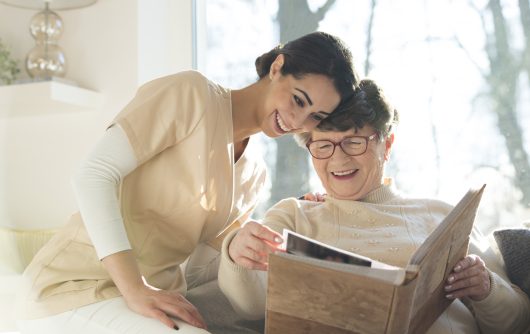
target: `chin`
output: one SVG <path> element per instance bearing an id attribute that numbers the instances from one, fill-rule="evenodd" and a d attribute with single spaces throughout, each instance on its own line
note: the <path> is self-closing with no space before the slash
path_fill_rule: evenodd
<path id="1" fill-rule="evenodd" d="M 339 199 L 345 200 L 356 201 L 360 199 L 361 199 L 361 197 L 352 195 L 348 195 L 344 196 L 336 197 Z"/>
<path id="2" fill-rule="evenodd" d="M 261 132 L 265 135 L 270 138 L 276 138 L 281 136 L 282 135 L 276 132 L 273 127 L 267 126 L 265 126 L 261 128 Z"/>
<path id="3" fill-rule="evenodd" d="M 329 192 L 328 190 L 327 194 L 337 199 L 345 200 L 346 199 L 350 199 L 351 196 L 347 194 L 345 194 L 334 192 Z"/>
<path id="4" fill-rule="evenodd" d="M 277 138 L 282 136 L 282 134 L 280 134 L 274 131 L 263 131 L 263 132 L 267 137 L 272 138 Z"/>
<path id="5" fill-rule="evenodd" d="M 349 200 L 356 201 L 361 199 L 367 194 L 352 193 L 350 189 L 350 192 L 328 192 L 328 194 L 333 194 L 331 196 L 337 199 L 345 200 Z"/>

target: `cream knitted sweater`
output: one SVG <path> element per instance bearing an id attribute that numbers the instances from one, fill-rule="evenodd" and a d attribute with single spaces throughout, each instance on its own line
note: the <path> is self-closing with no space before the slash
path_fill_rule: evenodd
<path id="1" fill-rule="evenodd" d="M 281 233 L 284 228 L 292 230 L 328 244 L 363 255 L 395 266 L 405 266 L 412 254 L 441 220 L 450 212 L 452 206 L 438 200 L 404 198 L 399 195 L 389 186 L 384 185 L 369 194 L 361 201 L 338 200 L 328 196 L 325 202 L 300 201 L 293 198 L 283 200 L 268 211 L 263 221 L 264 224 Z M 509 283 L 499 257 L 489 248 L 484 250 L 480 241 L 486 240 L 475 229 L 473 233 L 469 252 L 480 255 L 490 270 L 492 289 L 490 295 L 479 303 L 468 300 L 456 300 L 438 319 L 429 330 L 428 334 L 463 333 L 523 333 L 530 325 L 530 300 L 521 290 Z M 222 251 L 222 257 L 219 273 L 219 285 L 237 312 L 247 318 L 263 318 L 265 314 L 266 280 L 266 273 L 249 270 L 235 264 L 228 255 L 228 245 L 234 236 L 234 232 L 225 239 Z"/>

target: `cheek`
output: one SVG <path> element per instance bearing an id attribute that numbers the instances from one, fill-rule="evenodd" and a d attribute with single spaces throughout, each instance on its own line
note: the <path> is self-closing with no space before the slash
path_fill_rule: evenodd
<path id="1" fill-rule="evenodd" d="M 383 168 L 385 161 L 384 156 L 384 152 L 374 151 L 370 151 L 363 155 L 363 161 L 361 162 L 360 163 L 367 168 L 368 173 L 373 174 L 378 174 Z"/>
<path id="2" fill-rule="evenodd" d="M 385 157 L 384 153 L 378 155 L 374 158 L 377 159 L 377 166 L 380 168 L 378 169 L 382 169 L 382 168 L 385 162 Z"/>
<path id="3" fill-rule="evenodd" d="M 270 91 L 268 95 L 266 104 L 269 108 L 270 109 L 278 109 L 279 106 L 283 105 L 285 102 L 284 92 L 276 87 L 274 89 Z"/>
<path id="4" fill-rule="evenodd" d="M 273 97 L 274 102 L 280 105 L 285 105 L 289 103 L 290 101 L 290 94 L 284 89 L 278 88 L 278 90 L 277 88 Z"/>
<path id="5" fill-rule="evenodd" d="M 327 176 L 326 169 L 326 165 L 325 161 L 312 158 L 313 164 L 313 166 L 316 172 L 320 179 L 324 182 L 326 179 L 326 174 Z"/>
<path id="6" fill-rule="evenodd" d="M 384 152 L 380 152 L 382 153 L 373 157 L 372 169 L 373 169 L 372 173 L 375 180 L 379 180 L 383 175 L 384 168 L 385 162 Z"/>
<path id="7" fill-rule="evenodd" d="M 321 122 L 316 120 L 311 117 L 309 117 L 303 122 L 304 131 L 311 131 L 316 128 L 316 126 Z"/>

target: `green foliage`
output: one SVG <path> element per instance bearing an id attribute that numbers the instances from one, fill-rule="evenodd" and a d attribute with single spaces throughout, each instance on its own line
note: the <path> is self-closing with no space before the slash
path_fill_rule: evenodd
<path id="1" fill-rule="evenodd" d="M 0 38 L 0 85 L 5 84 L 9 85 L 15 81 L 17 76 L 20 72 L 18 65 L 16 60 L 12 59 L 9 51 L 5 45 L 3 44 Z"/>

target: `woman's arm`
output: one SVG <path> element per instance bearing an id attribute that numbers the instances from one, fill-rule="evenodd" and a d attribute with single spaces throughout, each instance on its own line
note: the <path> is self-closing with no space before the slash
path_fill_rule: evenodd
<path id="1" fill-rule="evenodd" d="M 236 264 L 230 257 L 228 249 L 239 229 L 228 234 L 223 243 L 218 278 L 219 287 L 225 295 L 236 312 L 245 319 L 254 320 L 264 318 L 265 312 L 266 284 L 266 272 L 262 271 L 249 269 L 243 266 Z"/>
<path id="2" fill-rule="evenodd" d="M 115 125 L 107 130 L 87 157 L 81 164 L 74 175 L 72 181 L 74 191 L 83 221 L 92 242 L 100 259 L 117 252 L 131 249 L 121 214 L 118 193 L 120 184 L 124 177 L 137 167 L 137 161 L 133 150 L 124 132 L 119 125 Z"/>
<path id="3" fill-rule="evenodd" d="M 279 202 L 267 212 L 262 224 L 255 222 L 248 222 L 239 230 L 234 231 L 228 235 L 223 242 L 221 259 L 218 278 L 220 288 L 232 305 L 235 311 L 241 316 L 247 319 L 262 319 L 265 315 L 265 304 L 267 284 L 267 276 L 265 271 L 268 266 L 268 255 L 279 247 L 282 241 L 280 232 L 284 227 L 294 231 L 296 211 L 300 209 L 295 199 L 290 199 Z"/>
<path id="4" fill-rule="evenodd" d="M 475 317 L 482 333 L 486 334 L 505 333 L 527 333 L 530 328 L 530 301 L 527 295 L 517 287 L 509 283 L 508 279 L 503 277 L 495 272 L 491 271 L 491 291 L 489 296 L 483 300 L 470 303 Z"/>
<path id="5" fill-rule="evenodd" d="M 177 291 L 166 291 L 157 289 L 150 286 L 144 281 L 139 270 L 135 259 L 131 251 L 123 251 L 105 257 L 102 261 L 107 270 L 126 301 L 129 308 L 134 311 L 145 316 L 157 319 L 171 328 L 175 326 L 174 322 L 167 315 L 179 318 L 199 328 L 206 328 L 206 324 L 196 308 Z"/>
<path id="6" fill-rule="evenodd" d="M 464 282 L 474 276 L 473 273 L 480 272 L 476 267 L 482 267 L 481 263 L 483 263 L 488 275 L 486 284 L 489 288 L 486 294 L 480 293 L 485 291 L 485 288 L 472 288 L 464 298 L 468 298 L 470 307 L 471 307 L 477 323 L 480 328 L 482 333 L 488 334 L 499 333 L 526 333 L 530 327 L 530 300 L 527 295 L 518 288 L 510 283 L 499 257 L 488 244 L 487 240 L 482 236 L 478 230 L 474 229 L 471 236 L 470 248 L 469 252 L 479 255 L 480 261 L 476 260 L 463 263 L 466 268 L 475 269 L 469 272 L 468 278 L 463 278 Z M 466 272 L 463 267 L 460 272 Z"/>
<path id="7" fill-rule="evenodd" d="M 178 317 L 195 326 L 205 328 L 205 323 L 196 309 L 178 291 L 163 291 L 152 288 L 143 280 L 129 243 L 121 214 L 118 196 L 119 187 L 124 177 L 137 167 L 137 161 L 133 150 L 124 131 L 116 124 L 107 130 L 94 149 L 82 163 L 73 179 L 73 184 L 78 204 L 85 226 L 100 259 L 129 306 L 135 312 L 158 319 L 171 328 L 175 325 L 168 315 Z"/>

